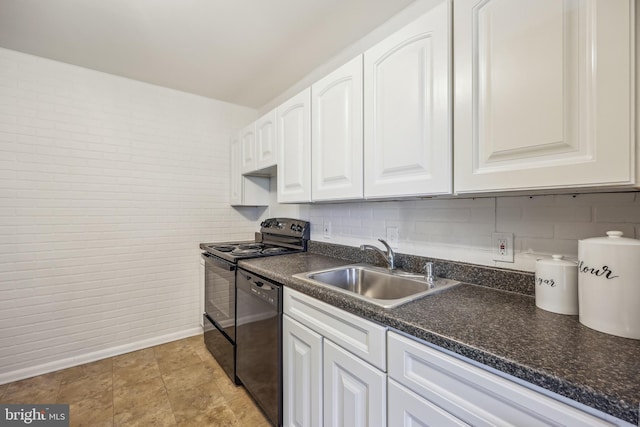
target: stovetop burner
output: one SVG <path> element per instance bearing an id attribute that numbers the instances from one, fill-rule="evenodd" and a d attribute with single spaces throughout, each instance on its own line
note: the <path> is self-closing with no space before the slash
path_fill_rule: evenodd
<path id="1" fill-rule="evenodd" d="M 259 253 L 263 250 L 261 245 L 239 245 L 238 247 L 234 248 L 231 252 L 232 254 L 237 255 L 242 255 Z"/>
<path id="2" fill-rule="evenodd" d="M 263 249 L 264 245 L 260 243 L 250 243 L 248 244 L 240 244 L 233 250 L 258 250 Z"/>
<path id="3" fill-rule="evenodd" d="M 309 222 L 286 218 L 272 218 L 266 220 L 261 223 L 261 227 L 262 241 L 249 242 L 251 241 L 208 243 L 201 243 L 200 248 L 210 254 L 224 259 L 235 264 L 239 259 L 251 258 L 306 251 L 309 237 Z"/>
<path id="4" fill-rule="evenodd" d="M 291 248 L 280 246 L 255 242 L 235 242 L 231 243 L 222 243 L 204 244 L 200 247 L 211 254 L 219 256 L 231 261 L 246 258 L 267 256 L 288 253 L 299 252 L 299 250 Z"/>
<path id="5" fill-rule="evenodd" d="M 262 253 L 267 254 L 273 254 L 282 253 L 286 252 L 291 251 L 290 249 L 281 247 L 272 247 L 270 248 L 264 248 L 262 251 Z"/>

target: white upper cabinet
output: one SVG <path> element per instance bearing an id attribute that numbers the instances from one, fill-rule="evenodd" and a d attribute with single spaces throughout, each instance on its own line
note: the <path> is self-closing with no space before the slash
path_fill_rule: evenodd
<path id="1" fill-rule="evenodd" d="M 242 148 L 241 147 L 239 134 L 232 138 L 230 146 L 230 205 L 238 205 L 242 204 L 242 177 L 240 169 L 240 161 Z"/>
<path id="2" fill-rule="evenodd" d="M 242 174 L 252 172 L 256 170 L 256 151 L 255 138 L 256 132 L 255 123 L 251 124 L 240 131 L 241 157 L 241 164 L 240 169 Z"/>
<path id="3" fill-rule="evenodd" d="M 358 199 L 363 197 L 363 63 L 360 55 L 314 84 L 311 89 L 312 101 L 312 198 L 315 201 Z"/>
<path id="4" fill-rule="evenodd" d="M 270 185 L 269 178 L 265 177 L 251 176 L 244 176 L 241 171 L 243 156 L 242 131 L 233 137 L 230 144 L 230 193 L 229 197 L 230 205 L 235 206 L 269 206 L 269 189 Z"/>
<path id="5" fill-rule="evenodd" d="M 279 203 L 311 202 L 311 130 L 310 126 L 311 112 L 311 105 L 310 88 L 308 88 L 281 105 L 277 109 L 277 136 L 278 156 L 277 179 L 277 198 Z"/>
<path id="6" fill-rule="evenodd" d="M 276 111 L 275 109 L 260 118 L 255 123 L 256 169 L 260 170 L 274 166 L 277 164 L 277 157 L 276 124 Z"/>
<path id="7" fill-rule="evenodd" d="M 454 17 L 455 109 L 455 191 L 460 193 L 508 190 L 543 189 L 605 185 L 622 186 L 632 184 L 634 179 L 633 97 L 633 0 L 456 0 Z"/>
<path id="8" fill-rule="evenodd" d="M 364 193 L 366 198 L 447 194 L 452 192 L 451 83 L 451 1 L 438 0 L 430 11 L 364 53 Z"/>

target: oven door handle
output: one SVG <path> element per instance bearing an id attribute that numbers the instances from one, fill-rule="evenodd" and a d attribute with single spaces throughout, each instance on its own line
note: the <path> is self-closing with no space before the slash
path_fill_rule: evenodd
<path id="1" fill-rule="evenodd" d="M 234 271 L 236 268 L 235 264 L 232 264 L 228 262 L 207 253 L 203 253 L 201 254 L 205 262 L 210 262 L 216 264 L 216 266 L 223 268 L 228 271 Z"/>

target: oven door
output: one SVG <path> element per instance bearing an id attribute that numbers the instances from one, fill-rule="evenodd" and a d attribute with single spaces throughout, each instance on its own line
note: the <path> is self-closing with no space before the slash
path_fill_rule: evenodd
<path id="1" fill-rule="evenodd" d="M 240 384 L 236 376 L 236 366 L 235 355 L 236 349 L 234 345 L 226 335 L 216 326 L 213 323 L 206 314 L 203 315 L 204 333 L 204 341 L 207 348 L 212 355 L 233 383 Z"/>
<path id="2" fill-rule="evenodd" d="M 205 313 L 224 334 L 235 344 L 235 277 L 236 265 L 204 252 L 202 256 L 205 262 Z"/>

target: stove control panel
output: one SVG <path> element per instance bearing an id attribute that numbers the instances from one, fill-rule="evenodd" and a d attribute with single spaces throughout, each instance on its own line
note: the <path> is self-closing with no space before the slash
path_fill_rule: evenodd
<path id="1" fill-rule="evenodd" d="M 264 220 L 261 224 L 261 232 L 299 237 L 305 239 L 309 239 L 310 233 L 310 226 L 309 222 L 297 219 L 283 218 L 271 218 Z"/>

